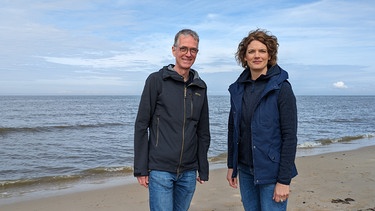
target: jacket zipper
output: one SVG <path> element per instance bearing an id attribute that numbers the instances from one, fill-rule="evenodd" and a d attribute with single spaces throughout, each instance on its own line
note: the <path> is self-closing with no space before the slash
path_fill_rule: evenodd
<path id="1" fill-rule="evenodd" d="M 159 137 L 159 125 L 160 119 L 161 118 L 157 117 L 157 127 L 156 142 L 156 147 L 158 147 Z"/>
<path id="2" fill-rule="evenodd" d="M 193 104 L 193 97 L 191 94 L 190 99 L 190 117 L 194 116 L 193 115 L 193 107 L 194 109 Z"/>
<path id="3" fill-rule="evenodd" d="M 254 157 L 254 150 L 257 146 L 254 147 L 253 135 L 251 133 L 251 147 L 253 158 L 252 165 L 253 163 L 253 168 L 254 182 L 257 183 L 259 182 L 259 180 L 256 174 L 254 160 L 255 160 Z M 255 107 L 251 114 L 252 118 L 254 117 L 255 110 L 257 109 L 261 102 L 264 97 L 265 96 L 270 92 L 268 92 L 266 93 L 260 97 L 255 105 Z M 251 130 L 253 134 L 254 129 L 252 127 Z M 253 126 L 253 123 L 250 124 Z M 252 120 L 253 122 L 253 118 Z"/>
<path id="4" fill-rule="evenodd" d="M 178 177 L 180 173 L 180 169 L 182 161 L 183 152 L 184 150 L 185 134 L 186 115 L 186 104 L 187 88 L 185 84 L 184 91 L 184 109 L 183 113 L 184 112 L 183 116 L 184 120 L 183 118 L 182 133 L 182 143 L 180 157 L 179 165 L 177 169 L 177 177 Z"/>

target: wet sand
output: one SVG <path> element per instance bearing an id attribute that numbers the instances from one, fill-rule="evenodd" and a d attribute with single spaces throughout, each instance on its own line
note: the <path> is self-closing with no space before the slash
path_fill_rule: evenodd
<path id="1" fill-rule="evenodd" d="M 288 210 L 293 211 L 318 210 L 320 211 L 343 210 L 375 210 L 375 145 L 354 150 L 329 153 L 325 154 L 301 157 L 297 158 L 296 162 L 299 174 L 291 183 L 291 192 L 288 204 Z M 134 183 L 112 187 L 72 193 L 57 196 L 53 196 L 7 204 L 0 205 L 0 210 L 8 211 L 27 211 L 31 210 L 40 211 L 109 211 L 132 210 L 148 210 L 148 193 L 147 189 L 135 183 L 136 179 L 134 177 Z M 202 185 L 197 183 L 197 189 L 191 205 L 190 210 L 195 211 L 238 211 L 243 210 L 239 193 L 239 189 L 234 189 L 229 186 L 226 180 L 226 169 L 221 168 L 212 170 L 210 174 L 210 180 Z"/>

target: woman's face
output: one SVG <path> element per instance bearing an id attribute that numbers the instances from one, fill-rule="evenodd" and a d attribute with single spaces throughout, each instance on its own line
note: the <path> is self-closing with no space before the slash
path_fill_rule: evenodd
<path id="1" fill-rule="evenodd" d="M 267 72 L 267 66 L 269 59 L 270 61 L 270 56 L 267 49 L 266 45 L 256 40 L 254 40 L 250 42 L 251 43 L 247 46 L 247 50 L 244 58 L 247 63 L 247 64 L 251 71 L 258 72 L 264 74 L 268 73 Z"/>

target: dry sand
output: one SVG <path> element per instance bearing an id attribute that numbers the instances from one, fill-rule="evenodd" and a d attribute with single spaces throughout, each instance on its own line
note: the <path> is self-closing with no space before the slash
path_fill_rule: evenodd
<path id="1" fill-rule="evenodd" d="M 298 157 L 296 161 L 299 174 L 292 182 L 291 187 L 291 192 L 288 204 L 288 211 L 294 211 L 317 210 L 321 211 L 344 210 L 375 210 L 375 146 L 371 146 L 356 150 L 330 153 L 319 155 L 303 157 Z M 2 205 L 0 205 L 0 210 L 6 211 L 97 211 L 148 210 L 148 190 L 134 183 L 120 186 L 73 193 L 58 196 L 54 196 Z M 195 211 L 238 211 L 243 210 L 240 198 L 239 189 L 234 189 L 229 186 L 226 180 L 226 169 L 216 169 L 211 171 L 210 176 L 210 181 L 202 185 L 197 183 L 197 189 L 191 205 L 190 210 Z"/>

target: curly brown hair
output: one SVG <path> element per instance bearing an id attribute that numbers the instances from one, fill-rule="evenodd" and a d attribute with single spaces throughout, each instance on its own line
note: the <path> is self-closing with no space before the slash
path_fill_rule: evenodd
<path id="1" fill-rule="evenodd" d="M 245 58 L 247 48 L 250 43 L 255 40 L 259 41 L 265 45 L 270 56 L 270 60 L 268 62 L 268 66 L 274 66 L 277 62 L 277 57 L 278 47 L 279 45 L 277 41 L 277 37 L 271 34 L 267 31 L 262 29 L 255 29 L 257 30 L 250 31 L 247 37 L 244 37 L 240 43 L 239 43 L 237 51 L 235 54 L 235 58 L 238 63 L 239 64 L 243 67 L 245 68 L 247 67 L 247 63 L 244 58 Z"/>

